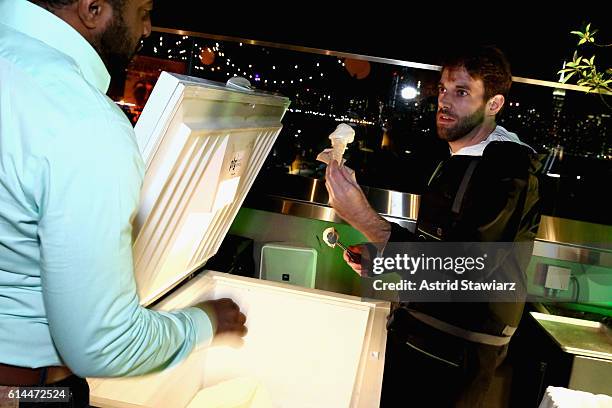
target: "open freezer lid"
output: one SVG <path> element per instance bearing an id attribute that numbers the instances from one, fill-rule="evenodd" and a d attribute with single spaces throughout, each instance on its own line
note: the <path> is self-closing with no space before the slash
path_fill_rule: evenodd
<path id="1" fill-rule="evenodd" d="M 136 282 L 141 305 L 148 305 L 175 286 L 215 254 L 231 225 L 243 201 L 282 128 L 281 121 L 290 103 L 288 98 L 272 94 L 254 91 L 240 84 L 232 86 L 187 76 L 162 72 L 135 127 L 136 139 L 146 167 L 139 208 L 133 223 L 133 253 Z"/>

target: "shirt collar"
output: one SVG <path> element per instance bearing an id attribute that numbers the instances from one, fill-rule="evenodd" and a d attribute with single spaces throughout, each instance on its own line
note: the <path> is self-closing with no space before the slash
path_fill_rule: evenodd
<path id="1" fill-rule="evenodd" d="M 474 145 L 466 146 L 453 153 L 449 145 L 449 151 L 452 156 L 459 155 L 478 156 L 482 156 L 486 146 L 490 143 L 491 139 L 490 135 L 486 139 Z"/>
<path id="2" fill-rule="evenodd" d="M 50 46 L 72 58 L 79 67 L 84 78 L 103 93 L 107 92 L 110 82 L 110 75 L 99 55 L 87 40 L 77 31 L 62 19 L 42 8 L 26 0 L 0 0 L 0 22 L 44 43 Z"/>
<path id="3" fill-rule="evenodd" d="M 535 150 L 525 143 L 521 141 L 515 133 L 510 132 L 498 124 L 491 134 L 484 140 L 477 144 L 464 147 L 453 153 L 449 145 L 449 150 L 452 156 L 459 155 L 478 156 L 482 156 L 487 146 L 490 142 L 497 141 L 512 142 L 520 144 L 529 148 L 535 154 Z"/>

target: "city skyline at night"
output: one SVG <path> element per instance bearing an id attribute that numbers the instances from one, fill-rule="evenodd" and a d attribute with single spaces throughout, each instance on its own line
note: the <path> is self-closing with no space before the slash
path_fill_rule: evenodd
<path id="1" fill-rule="evenodd" d="M 367 66 L 367 77 L 359 79 L 346 67 L 353 59 L 324 55 L 319 55 L 247 44 L 160 33 L 154 33 L 143 45 L 142 55 L 183 63 L 188 74 L 222 82 L 233 76 L 244 76 L 257 89 L 281 93 L 293 100 L 289 112 L 314 117 L 322 117 L 338 122 L 342 121 L 358 125 L 383 127 L 390 119 L 404 116 L 411 122 L 415 134 L 431 131 L 437 85 L 438 72 L 434 71 L 363 61 Z M 612 159 L 612 146 L 609 139 L 610 115 L 596 97 L 574 91 L 557 90 L 547 87 L 514 83 L 499 123 L 514 131 L 541 154 L 560 145 L 567 154 L 598 159 Z M 406 86 L 418 88 L 417 95 L 411 100 L 404 100 L 399 93 Z"/>
<path id="2" fill-rule="evenodd" d="M 304 52 L 298 48 L 287 49 L 275 46 L 160 32 L 156 32 L 143 43 L 142 50 L 128 71 L 126 82 L 117 81 L 110 94 L 115 100 L 123 99 L 135 122 L 140 107 L 144 105 L 143 95 L 151 90 L 162 69 L 223 83 L 235 76 L 246 77 L 255 89 L 289 96 L 291 104 L 283 120 L 283 128 L 264 166 L 263 174 L 270 171 L 319 178 L 324 177 L 325 167 L 315 159 L 319 152 L 330 145 L 328 136 L 340 121 L 350 123 L 356 131 L 355 142 L 350 145 L 345 156 L 361 184 L 399 191 L 419 193 L 432 166 L 448 153 L 448 147 L 437 138 L 435 124 L 436 102 L 439 74 L 434 66 L 399 61 L 394 64 L 349 54 L 329 55 L 322 52 Z M 543 205 L 544 213 L 595 222 L 612 223 L 605 202 L 597 199 L 601 181 L 612 177 L 612 151 L 609 134 L 610 113 L 597 95 L 571 90 L 557 93 L 556 88 L 515 81 L 497 122 L 516 134 L 539 153 L 542 164 L 555 164 L 543 172 L 542 183 L 545 191 Z"/>

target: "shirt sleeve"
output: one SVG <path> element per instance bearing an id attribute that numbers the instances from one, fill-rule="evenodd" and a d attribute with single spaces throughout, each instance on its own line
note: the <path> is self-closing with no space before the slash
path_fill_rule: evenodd
<path id="1" fill-rule="evenodd" d="M 64 134 L 53 135 L 45 159 L 41 161 L 39 171 L 41 189 L 37 199 L 40 210 L 39 231 L 43 295 L 50 331 L 57 350 L 68 367 L 78 376 L 116 376 L 137 375 L 163 369 L 183 359 L 197 345 L 208 342 L 212 337 L 212 326 L 206 314 L 196 307 L 169 312 L 157 312 L 139 306 L 133 270 L 131 218 L 137 208 L 143 172 L 143 165 L 129 121 L 101 115 L 104 120 L 77 120 L 64 127 Z"/>
<path id="2" fill-rule="evenodd" d="M 414 233 L 398 224 L 393 222 L 389 222 L 391 228 L 391 232 L 389 237 L 388 242 L 412 242 L 416 241 L 416 237 Z"/>

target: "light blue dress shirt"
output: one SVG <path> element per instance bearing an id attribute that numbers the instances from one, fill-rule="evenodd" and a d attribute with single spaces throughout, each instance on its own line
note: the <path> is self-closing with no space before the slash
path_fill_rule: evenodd
<path id="1" fill-rule="evenodd" d="M 130 221 L 137 207 L 143 175 L 143 164 L 131 125 L 123 113 L 105 94 L 111 78 L 98 54 L 78 32 L 58 17 L 25 0 L 0 0 L 0 363 L 26 367 L 66 365 L 79 376 L 112 376 L 135 375 L 161 369 L 181 360 L 197 345 L 210 341 L 213 332 L 210 320 L 201 309 L 189 308 L 168 313 L 152 311 L 139 306 L 134 280 Z"/>

